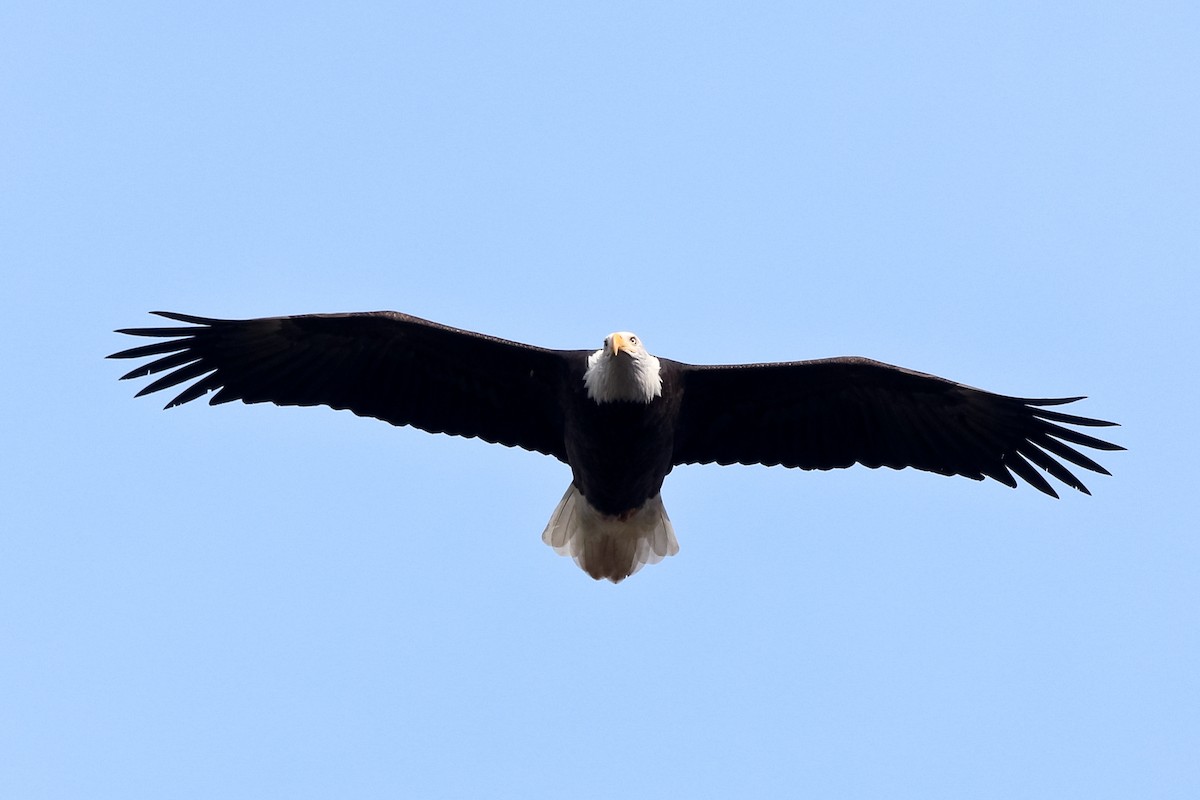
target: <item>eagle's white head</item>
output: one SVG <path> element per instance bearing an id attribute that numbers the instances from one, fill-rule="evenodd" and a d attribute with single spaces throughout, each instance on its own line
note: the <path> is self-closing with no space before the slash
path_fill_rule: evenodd
<path id="1" fill-rule="evenodd" d="M 584 380 L 589 398 L 599 404 L 620 401 L 649 403 L 663 392 L 659 360 L 648 353 L 639 337 L 629 331 L 619 331 L 611 334 L 605 338 L 603 347 L 590 355 Z"/>

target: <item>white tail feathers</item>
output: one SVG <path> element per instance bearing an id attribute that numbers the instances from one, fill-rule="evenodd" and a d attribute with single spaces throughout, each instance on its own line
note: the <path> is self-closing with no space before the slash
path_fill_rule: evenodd
<path id="1" fill-rule="evenodd" d="M 572 483 L 556 508 L 542 536 L 543 541 L 561 555 L 568 555 L 595 580 L 606 579 L 616 583 L 638 571 L 643 565 L 657 563 L 667 556 L 674 555 L 680 550 L 673 528 L 658 494 L 624 520 L 602 514 L 593 508 Z"/>

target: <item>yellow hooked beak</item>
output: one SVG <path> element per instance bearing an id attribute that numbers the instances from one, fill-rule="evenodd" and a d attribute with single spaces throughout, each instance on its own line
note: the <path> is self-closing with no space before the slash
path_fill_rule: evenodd
<path id="1" fill-rule="evenodd" d="M 627 341 L 620 333 L 613 333 L 609 338 L 610 355 L 615 357 L 621 351 L 627 351 L 630 349 Z"/>

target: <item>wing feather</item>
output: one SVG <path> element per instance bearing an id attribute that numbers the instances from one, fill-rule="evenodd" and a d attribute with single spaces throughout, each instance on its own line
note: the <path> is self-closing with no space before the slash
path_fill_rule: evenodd
<path id="1" fill-rule="evenodd" d="M 166 312 L 153 312 L 186 326 L 120 329 L 120 333 L 166 340 L 113 353 L 115 359 L 159 358 L 128 372 L 123 379 L 162 375 L 138 392 L 140 396 L 192 382 L 167 404 L 168 408 L 209 395 L 210 405 L 234 401 L 305 406 L 324 405 L 402 425 L 520 447 L 566 459 L 563 431 L 562 393 L 571 358 L 582 357 L 577 352 L 544 349 L 461 330 L 395 312 L 308 315 L 240 320 L 223 320 Z"/>
<path id="2" fill-rule="evenodd" d="M 1087 494 L 1086 486 L 1060 460 L 1103 475 L 1109 472 L 1075 447 L 1111 451 L 1125 448 L 1064 426 L 1103 427 L 1114 423 L 1046 409 L 1083 398 L 1020 398 L 995 394 L 927 374 L 861 358 L 838 358 L 801 362 L 703 367 L 679 364 L 683 389 L 673 463 L 775 464 L 806 469 L 834 469 L 858 463 L 871 467 L 913 468 L 946 475 L 962 475 L 979 481 L 987 477 L 1015 488 L 1019 478 L 1052 497 L 1059 496 L 1045 475 Z"/>

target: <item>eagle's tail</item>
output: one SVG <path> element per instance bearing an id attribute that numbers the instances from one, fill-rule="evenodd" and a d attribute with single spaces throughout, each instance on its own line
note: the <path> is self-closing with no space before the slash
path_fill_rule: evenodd
<path id="1" fill-rule="evenodd" d="M 594 509 L 572 482 L 555 510 L 542 536 L 543 541 L 561 555 L 570 555 L 580 567 L 596 580 L 605 579 L 617 583 L 636 572 L 645 564 L 653 564 L 680 551 L 672 526 L 659 494 L 648 500 L 641 508 L 622 518 L 607 516 Z"/>

